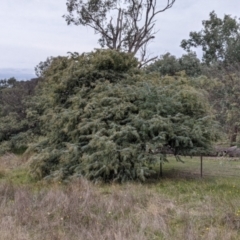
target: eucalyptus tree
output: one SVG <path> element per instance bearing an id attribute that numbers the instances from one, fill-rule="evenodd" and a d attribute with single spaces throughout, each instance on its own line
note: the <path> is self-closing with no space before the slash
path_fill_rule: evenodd
<path id="1" fill-rule="evenodd" d="M 209 19 L 202 21 L 203 29 L 199 31 L 192 31 L 189 35 L 189 39 L 184 39 L 181 43 L 181 47 L 187 51 L 190 51 L 198 47 L 202 47 L 203 57 L 203 62 L 209 65 L 215 62 L 218 62 L 226 64 L 237 62 L 240 62 L 240 24 L 237 18 L 231 17 L 231 15 L 225 15 L 222 19 L 218 17 L 216 13 L 213 10 L 210 14 Z"/>
<path id="2" fill-rule="evenodd" d="M 223 66 L 222 64 L 213 64 L 209 67 L 205 66 L 203 69 L 203 74 L 206 75 L 206 79 L 197 82 L 203 86 L 200 87 L 208 91 L 208 96 L 212 106 L 213 106 L 213 111 L 215 115 L 221 126 L 223 133 L 225 133 L 225 141 L 228 141 L 230 145 L 234 145 L 239 144 L 240 140 L 239 138 L 240 120 L 240 114 L 239 110 L 240 106 L 240 94 L 239 96 L 240 88 L 240 64 L 237 62 Z"/>
<path id="3" fill-rule="evenodd" d="M 208 77 L 208 79 L 204 87 L 205 89 L 208 88 L 210 98 L 215 111 L 215 115 L 221 124 L 224 130 L 228 135 L 230 144 L 233 145 L 238 142 L 239 128 L 240 125 L 239 120 L 239 112 L 238 110 L 240 106 L 239 96 L 239 84 L 240 54 L 240 20 L 230 15 L 225 15 L 223 18 L 219 18 L 213 10 L 209 15 L 209 19 L 202 21 L 203 28 L 199 31 L 194 31 L 190 32 L 189 39 L 182 40 L 181 47 L 188 52 L 199 47 L 202 49 L 203 57 L 203 62 L 202 73 Z"/>
<path id="4" fill-rule="evenodd" d="M 166 0 L 162 1 L 152 0 L 67 0 L 67 8 L 68 14 L 63 16 L 68 24 L 87 26 L 94 29 L 95 33 L 100 35 L 99 43 L 101 47 L 105 47 L 116 50 L 131 53 L 135 55 L 140 52 L 140 60 L 143 65 L 156 58 L 147 59 L 147 44 L 154 38 L 156 33 L 155 29 L 156 21 L 156 16 L 172 7 L 176 0 Z"/>
<path id="5" fill-rule="evenodd" d="M 153 72 L 157 72 L 161 74 L 163 76 L 167 75 L 172 76 L 176 75 L 181 71 L 185 71 L 186 75 L 189 76 L 196 77 L 202 74 L 201 65 L 201 63 L 194 52 L 189 52 L 189 53 L 182 55 L 182 57 L 181 58 L 177 58 L 169 53 L 162 55 L 156 60 L 150 64 L 145 67 L 146 72 L 148 73 Z"/>

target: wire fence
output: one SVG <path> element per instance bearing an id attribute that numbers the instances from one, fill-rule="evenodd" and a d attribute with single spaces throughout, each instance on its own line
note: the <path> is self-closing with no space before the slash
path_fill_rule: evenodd
<path id="1" fill-rule="evenodd" d="M 199 177 L 199 178 L 210 177 L 233 177 L 240 178 L 240 159 L 236 158 L 214 157 L 202 157 L 202 165 L 201 162 L 201 157 L 194 157 L 192 158 L 188 157 L 183 158 L 184 163 L 178 162 L 173 158 L 169 160 L 169 163 L 164 163 L 162 167 L 162 177 L 190 177 L 194 178 Z M 160 177 L 160 163 L 158 169 Z"/>

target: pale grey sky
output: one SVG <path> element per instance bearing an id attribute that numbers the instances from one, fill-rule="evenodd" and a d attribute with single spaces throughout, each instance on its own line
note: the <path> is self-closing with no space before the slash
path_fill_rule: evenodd
<path id="1" fill-rule="evenodd" d="M 0 79 L 1 77 L 1 72 L 10 71 L 9 69 L 14 69 L 14 71 L 21 71 L 26 73 L 34 73 L 34 68 L 40 61 L 44 61 L 49 56 L 67 55 L 67 51 L 87 52 L 99 47 L 97 42 L 98 36 L 94 34 L 93 29 L 80 26 L 68 26 L 62 16 L 66 11 L 66 0 L 0 0 Z M 158 15 L 156 26 L 156 30 L 159 30 L 154 40 L 149 46 L 149 51 L 153 56 L 162 54 L 169 52 L 177 56 L 181 56 L 184 52 L 179 46 L 182 39 L 188 38 L 190 31 L 199 31 L 202 27 L 202 20 L 209 19 L 209 14 L 213 9 L 220 18 L 225 14 L 240 17 L 240 0 L 176 0 L 175 6 L 165 12 Z M 166 2 L 166 0 L 157 0 L 159 1 Z"/>

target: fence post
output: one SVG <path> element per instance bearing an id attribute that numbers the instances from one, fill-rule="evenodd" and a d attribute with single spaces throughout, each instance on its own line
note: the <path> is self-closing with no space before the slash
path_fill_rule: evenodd
<path id="1" fill-rule="evenodd" d="M 201 154 L 200 159 L 200 167 L 201 179 L 203 175 L 203 158 Z"/>

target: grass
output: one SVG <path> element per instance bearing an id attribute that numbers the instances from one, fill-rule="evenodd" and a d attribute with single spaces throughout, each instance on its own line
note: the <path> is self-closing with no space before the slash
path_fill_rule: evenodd
<path id="1" fill-rule="evenodd" d="M 226 177 L 240 177 L 240 159 L 231 158 L 217 157 L 203 157 L 203 176 L 207 176 Z M 184 163 L 180 162 L 177 162 L 174 157 L 170 157 L 169 162 L 164 164 L 163 168 L 166 176 L 171 176 L 178 175 L 178 174 L 183 177 L 184 173 L 190 178 L 192 174 L 192 177 L 196 178 L 201 175 L 200 174 L 200 157 L 183 157 Z M 159 166 L 156 167 L 159 168 Z"/>
<path id="2" fill-rule="evenodd" d="M 226 240 L 240 239 L 240 191 L 239 178 L 236 171 L 239 161 L 230 161 L 222 159 L 204 159 L 204 173 L 207 173 L 202 180 L 199 176 L 199 158 L 185 158 L 185 165 L 170 159 L 170 163 L 164 164 L 164 175 L 162 179 L 152 179 L 143 184 L 138 183 L 116 184 L 99 184 L 95 185 L 83 179 L 80 179 L 69 184 L 56 183 L 34 182 L 27 173 L 25 160 L 14 155 L 8 155 L 0 158 L 0 239 L 26 240 L 31 239 L 57 240 L 82 239 L 113 239 L 118 240 L 126 239 L 149 240 L 160 239 L 222 239 Z M 221 177 L 217 174 L 222 168 L 222 164 L 230 176 Z"/>

